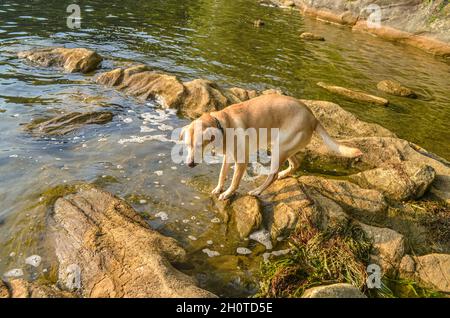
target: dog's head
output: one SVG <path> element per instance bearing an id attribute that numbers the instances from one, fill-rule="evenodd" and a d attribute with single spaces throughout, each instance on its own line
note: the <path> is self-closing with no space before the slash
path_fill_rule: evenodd
<path id="1" fill-rule="evenodd" d="M 202 116 L 182 128 L 179 139 L 183 141 L 187 149 L 187 155 L 185 161 L 186 165 L 192 168 L 202 161 L 205 150 L 207 146 L 218 141 L 221 136 L 221 132 L 218 128 L 216 119 L 208 114 L 203 114 Z"/>

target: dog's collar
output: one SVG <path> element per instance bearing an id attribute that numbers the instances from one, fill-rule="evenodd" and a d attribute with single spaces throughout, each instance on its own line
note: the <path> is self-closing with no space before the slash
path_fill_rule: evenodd
<path id="1" fill-rule="evenodd" d="M 212 116 L 211 116 L 215 121 L 217 128 L 218 129 L 221 131 L 222 135 L 224 135 L 224 129 L 220 122 L 216 117 Z"/>

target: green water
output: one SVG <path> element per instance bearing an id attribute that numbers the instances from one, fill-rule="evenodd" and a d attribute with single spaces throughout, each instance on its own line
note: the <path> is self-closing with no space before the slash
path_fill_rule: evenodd
<path id="1" fill-rule="evenodd" d="M 450 62 L 426 54 L 416 49 L 388 42 L 363 34 L 304 18 L 298 12 L 262 6 L 252 0 L 78 1 L 81 7 L 81 29 L 68 29 L 66 7 L 74 1 L 11 1 L 0 3 L 0 273 L 13 268 L 22 267 L 31 279 L 39 277 L 52 266 L 50 259 L 44 261 L 40 268 L 31 271 L 23 266 L 23 259 L 32 253 L 46 255 L 40 243 L 45 223 L 45 207 L 31 208 L 53 187 L 81 182 L 94 182 L 131 202 L 136 209 L 148 218 L 153 227 L 178 239 L 191 253 L 194 267 L 184 269 L 197 277 L 203 286 L 223 296 L 251 295 L 255 290 L 253 274 L 257 258 L 265 250 L 257 243 L 227 236 L 226 225 L 211 222 L 217 215 L 209 194 L 217 178 L 219 167 L 215 165 L 203 166 L 190 170 L 171 161 L 170 154 L 172 144 L 155 141 L 141 143 L 118 143 L 122 139 L 145 135 L 141 130 L 145 114 L 157 115 L 157 105 L 151 102 L 142 104 L 111 90 L 92 83 L 91 77 L 78 74 L 65 74 L 57 70 L 35 67 L 17 59 L 15 53 L 30 48 L 52 46 L 83 47 L 95 50 L 106 58 L 101 68 L 107 70 L 113 67 L 113 61 L 138 61 L 177 75 L 184 80 L 199 78 L 211 79 L 225 86 L 238 86 L 253 89 L 276 88 L 299 98 L 328 100 L 338 103 L 364 120 L 378 123 L 407 139 L 449 160 L 450 152 L 448 133 L 450 129 Z M 114 121 L 104 126 L 88 127 L 64 137 L 40 138 L 33 137 L 23 131 L 22 124 L 37 118 L 72 111 L 87 111 L 109 110 L 115 113 Z M 384 107 L 351 102 L 328 93 L 315 85 L 320 81 L 362 90 L 389 98 L 391 105 Z M 388 96 L 375 90 L 377 82 L 384 79 L 394 79 L 415 90 L 421 96 L 417 100 Z M 298 35 L 306 30 L 326 36 L 326 42 L 303 42 Z M 164 123 L 178 128 L 188 121 L 166 112 Z M 248 246 L 255 252 L 249 257 L 235 256 L 237 246 Z M 220 261 L 208 258 L 201 250 L 205 247 L 221 252 Z M 262 19 L 267 23 L 261 29 L 253 26 L 254 19 Z M 162 221 L 154 215 L 160 212 L 167 212 L 168 220 Z M 170 136 L 170 132 L 160 131 L 154 133 Z M 243 189 L 251 188 L 251 182 L 245 182 Z M 163 176 L 158 176 L 154 171 L 163 171 Z"/>

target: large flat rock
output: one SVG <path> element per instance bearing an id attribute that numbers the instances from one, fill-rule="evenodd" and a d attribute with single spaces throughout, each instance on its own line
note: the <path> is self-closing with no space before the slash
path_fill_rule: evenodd
<path id="1" fill-rule="evenodd" d="M 51 215 L 49 236 L 59 263 L 58 276 L 58 284 L 63 289 L 84 297 L 214 297 L 213 294 L 196 286 L 194 280 L 174 268 L 170 263 L 183 261 L 186 253 L 173 239 L 166 237 L 151 229 L 143 219 L 129 206 L 123 201 L 104 191 L 94 188 L 86 188 L 56 201 Z"/>

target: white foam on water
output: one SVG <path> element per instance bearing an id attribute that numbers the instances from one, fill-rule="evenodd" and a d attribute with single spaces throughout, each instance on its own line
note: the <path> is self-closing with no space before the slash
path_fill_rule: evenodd
<path id="1" fill-rule="evenodd" d="M 155 214 L 155 217 L 159 218 L 163 221 L 169 220 L 168 219 L 168 214 L 165 212 L 159 212 Z"/>
<path id="2" fill-rule="evenodd" d="M 166 124 L 162 124 L 157 127 L 159 130 L 166 131 L 173 130 L 174 128 L 175 127 Z"/>
<path id="3" fill-rule="evenodd" d="M 146 126 L 142 125 L 141 127 L 140 125 L 140 132 L 143 133 L 147 133 L 156 131 L 156 129 Z"/>
<path id="4" fill-rule="evenodd" d="M 25 259 L 25 263 L 34 267 L 39 267 L 39 264 L 40 266 L 42 260 L 41 256 L 37 255 L 33 255 L 31 256 L 30 256 Z"/>
<path id="5" fill-rule="evenodd" d="M 218 251 L 214 251 L 207 248 L 203 249 L 202 248 L 202 252 L 203 252 L 209 256 L 207 257 L 211 257 L 220 256 L 220 253 Z"/>
<path id="6" fill-rule="evenodd" d="M 15 277 L 20 277 L 24 275 L 24 273 L 22 269 L 18 268 L 14 269 L 12 269 L 3 274 L 6 278 Z"/>
<path id="7" fill-rule="evenodd" d="M 236 250 L 237 253 L 243 255 L 247 255 L 252 253 L 253 252 L 249 249 L 244 247 L 238 247 Z"/>
<path id="8" fill-rule="evenodd" d="M 125 139 L 121 139 L 117 142 L 120 144 L 133 143 L 143 143 L 147 141 L 151 141 L 170 142 L 174 142 L 166 137 L 167 136 L 161 135 L 147 135 L 145 136 L 130 136 L 130 138 Z"/>
<path id="9" fill-rule="evenodd" d="M 129 124 L 127 123 L 132 123 L 133 121 L 134 120 L 130 117 L 126 117 L 128 118 L 125 118 L 124 117 L 123 122 Z"/>
<path id="10" fill-rule="evenodd" d="M 210 222 L 215 223 L 220 223 L 220 219 L 216 217 L 210 220 L 212 221 Z"/>
<path id="11" fill-rule="evenodd" d="M 262 229 L 262 230 L 257 231 L 250 234 L 249 238 L 258 242 L 265 246 L 267 250 L 271 250 L 273 247 L 270 234 L 266 229 Z"/>
<path id="12" fill-rule="evenodd" d="M 165 112 L 161 110 L 156 110 L 156 115 L 155 113 L 151 113 L 149 112 L 141 114 L 141 118 L 142 117 L 144 121 L 151 123 L 158 123 L 158 124 L 169 119 L 170 115 Z"/>

